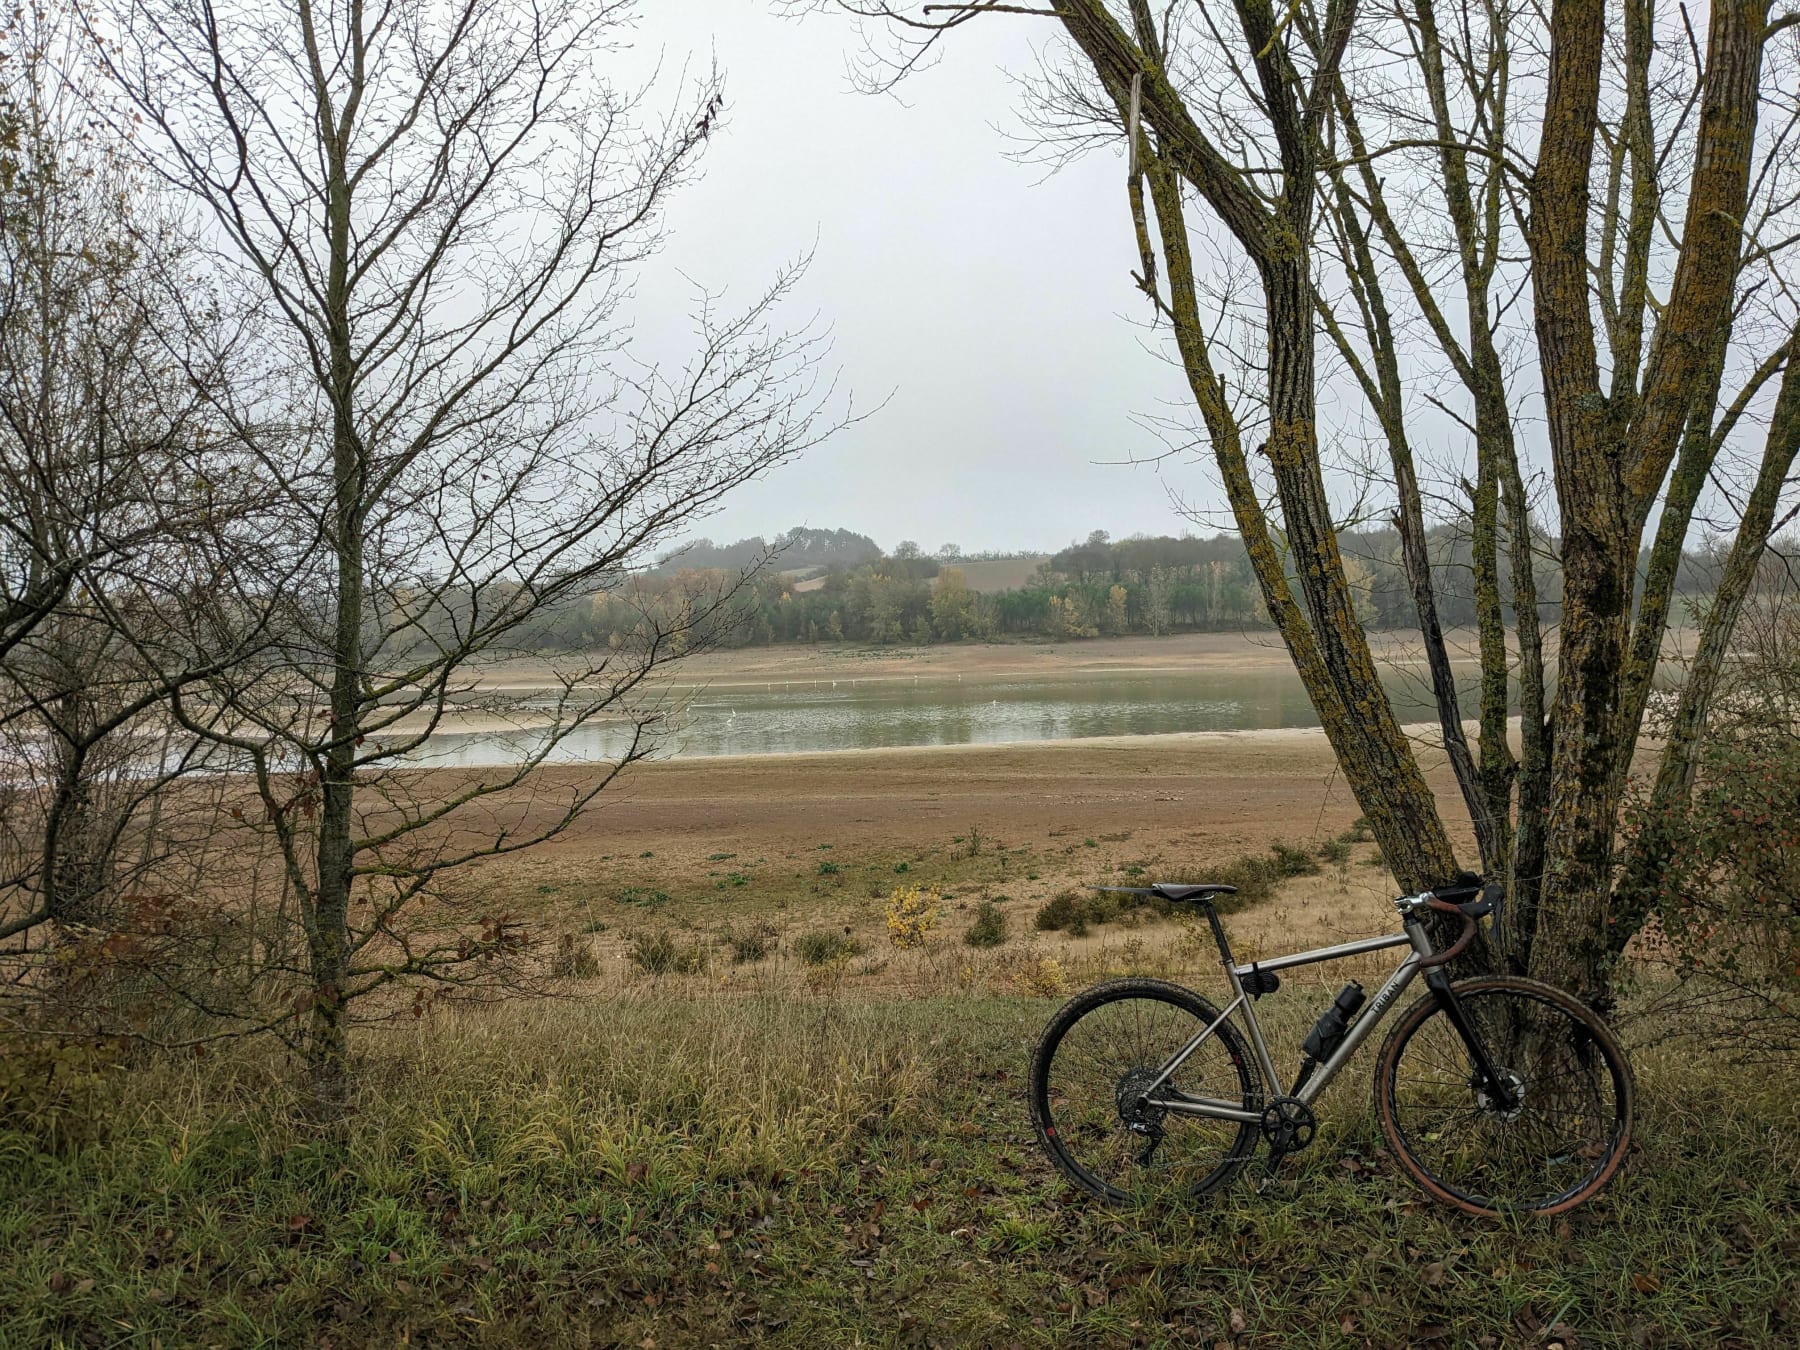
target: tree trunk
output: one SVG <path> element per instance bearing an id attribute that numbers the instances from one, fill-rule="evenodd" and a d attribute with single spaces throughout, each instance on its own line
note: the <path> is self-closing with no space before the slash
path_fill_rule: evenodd
<path id="1" fill-rule="evenodd" d="M 1146 166 L 1166 265 L 1173 325 L 1191 389 L 1208 427 L 1217 464 L 1269 612 L 1304 682 L 1345 777 L 1400 884 L 1410 889 L 1441 883 L 1457 873 L 1455 856 L 1429 790 L 1380 684 L 1362 626 L 1357 622 L 1325 505 L 1312 412 L 1312 292 L 1303 261 L 1269 269 L 1272 415 L 1269 447 L 1311 623 L 1295 601 L 1248 467 L 1235 424 L 1210 361 L 1199 315 L 1179 183 L 1167 164 L 1152 158 Z"/>
<path id="2" fill-rule="evenodd" d="M 1621 703 L 1621 737 L 1635 748 L 1660 659 L 1662 646 L 1693 512 L 1707 481 L 1717 453 L 1713 424 L 1731 329 L 1722 326 L 1709 362 L 1701 397 L 1696 399 L 1664 500 L 1639 599 Z M 1620 764 L 1621 775 L 1629 772 L 1631 759 L 1628 754 Z"/>
<path id="3" fill-rule="evenodd" d="M 365 490 L 367 465 L 356 427 L 350 301 L 351 205 L 341 130 L 334 125 L 323 89 L 319 90 L 321 139 L 329 164 L 326 201 L 329 259 L 324 303 L 328 349 L 333 448 L 332 548 L 336 565 L 329 738 L 322 757 L 316 875 L 309 940 L 313 998 L 309 1055 L 316 1110 L 327 1123 L 340 1120 L 347 1105 L 349 1070 L 346 1017 L 350 952 L 349 912 L 354 876 L 354 771 L 365 677 L 363 647 Z"/>
<path id="4" fill-rule="evenodd" d="M 1529 971 L 1542 894 L 1554 729 L 1547 713 L 1546 671 L 1538 612 L 1534 544 L 1529 507 L 1508 422 L 1505 444 L 1494 443 L 1501 458 L 1502 494 L 1506 512 L 1514 626 L 1519 655 L 1519 694 L 1521 749 L 1517 779 L 1516 825 L 1508 873 L 1507 898 L 1493 926 L 1502 958 L 1515 975 Z"/>
<path id="5" fill-rule="evenodd" d="M 1510 851 L 1512 791 L 1516 765 L 1508 739 L 1510 709 L 1507 644 L 1499 577 L 1498 526 L 1499 507 L 1498 468 L 1493 455 L 1478 449 L 1478 474 L 1473 493 L 1471 526 L 1472 576 L 1476 609 L 1481 678 L 1478 741 L 1482 815 L 1478 836 L 1482 844 L 1484 872 L 1500 874 Z"/>
<path id="6" fill-rule="evenodd" d="M 1588 290 L 1589 187 L 1607 21 L 1605 0 L 1555 0 L 1551 11 L 1549 76 L 1539 156 L 1531 187 L 1530 245 L 1540 362 L 1564 538 L 1564 593 L 1544 902 L 1532 958 L 1534 973 L 1604 1008 L 1611 1002 L 1609 911 L 1613 843 L 1624 778 L 1620 765 L 1633 751 L 1621 724 L 1636 555 L 1647 516 L 1663 484 L 1732 299 L 1758 106 L 1765 0 L 1724 0 L 1712 9 L 1695 157 L 1680 252 L 1638 392 L 1636 383 L 1616 381 L 1612 398 L 1603 394 Z"/>
<path id="7" fill-rule="evenodd" d="M 1550 64 L 1542 141 L 1530 198 L 1536 324 L 1563 533 L 1563 608 L 1544 892 L 1533 955 L 1534 972 L 1590 1000 L 1605 993 L 1602 940 L 1616 806 L 1617 694 L 1624 656 L 1635 548 L 1618 485 L 1625 474 L 1623 435 L 1602 394 L 1588 290 L 1589 177 L 1596 132 L 1601 63 L 1606 34 L 1606 0 L 1553 0 L 1550 24 Z"/>

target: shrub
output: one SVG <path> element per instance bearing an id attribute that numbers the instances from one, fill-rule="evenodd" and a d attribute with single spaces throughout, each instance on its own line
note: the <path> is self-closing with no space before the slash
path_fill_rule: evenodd
<path id="1" fill-rule="evenodd" d="M 1358 816 L 1352 823 L 1339 837 L 1342 842 L 1353 844 L 1371 842 L 1373 838 L 1366 816 Z"/>
<path id="2" fill-rule="evenodd" d="M 704 955 L 697 948 L 681 946 L 667 929 L 653 933 L 636 935 L 632 940 L 627 952 L 628 958 L 643 971 L 654 976 L 669 974 L 690 973 L 704 968 Z"/>
<path id="3" fill-rule="evenodd" d="M 1318 856 L 1324 861 L 1338 867 L 1346 866 L 1352 856 L 1352 846 L 1346 841 L 1340 838 L 1326 841 L 1318 850 Z"/>
<path id="4" fill-rule="evenodd" d="M 964 935 L 963 941 L 972 948 L 993 948 L 1003 944 L 1007 936 L 1007 923 L 1005 914 L 991 901 L 983 900 L 977 907 L 975 919 Z"/>
<path id="5" fill-rule="evenodd" d="M 565 933 L 559 939 L 551 961 L 550 974 L 557 978 L 592 978 L 600 974 L 600 965 L 589 941 L 572 933 Z"/>
<path id="6" fill-rule="evenodd" d="M 1113 922 L 1137 923 L 1149 919 L 1166 917 L 1172 910 L 1170 902 L 1159 897 L 1122 892 L 1087 892 L 1072 889 L 1055 896 L 1040 909 L 1033 923 L 1041 931 L 1065 931 L 1076 937 L 1085 935 L 1091 925 Z"/>
<path id="7" fill-rule="evenodd" d="M 110 1039 L 21 1034 L 0 1030 L 0 1129 L 16 1131 L 33 1139 L 43 1148 L 56 1154 L 97 1140 L 103 1132 L 107 1117 L 101 1107 L 107 1078 L 117 1069 L 122 1058 L 123 1043 Z"/>
<path id="8" fill-rule="evenodd" d="M 1280 877 L 1285 878 L 1317 874 L 1321 870 L 1312 852 L 1305 847 L 1276 842 L 1269 847 Z"/>
<path id="9" fill-rule="evenodd" d="M 1266 855 L 1244 855 L 1226 866 L 1193 869 L 1195 879 L 1234 886 L 1237 894 L 1215 898 L 1215 906 L 1220 913 L 1229 913 L 1273 896 L 1279 883 L 1292 876 L 1317 874 L 1321 869 L 1308 850 L 1277 842 Z M 1118 892 L 1085 892 L 1072 889 L 1055 896 L 1040 909 L 1033 923 L 1041 931 L 1064 931 L 1075 937 L 1084 935 L 1091 926 L 1111 922 L 1134 924 L 1169 915 L 1171 903 L 1157 896 Z"/>
<path id="10" fill-rule="evenodd" d="M 832 861 L 823 861 L 818 864 L 818 875 L 825 876 L 837 875 L 840 871 L 840 865 Z"/>
<path id="11" fill-rule="evenodd" d="M 1654 917 L 1662 949 L 1683 979 L 1734 990 L 1742 996 L 1731 1020 L 1750 1019 L 1731 1031 L 1742 1049 L 1791 1049 L 1800 1043 L 1800 743 L 1772 737 L 1751 742 L 1729 740 L 1704 747 L 1690 800 L 1656 814 L 1641 796 L 1628 808 L 1626 841 L 1657 860 L 1651 894 L 1640 897 Z"/>
<path id="12" fill-rule="evenodd" d="M 1084 903 L 1086 897 L 1075 891 L 1065 891 L 1057 895 L 1040 908 L 1034 920 L 1034 926 L 1040 931 L 1055 931 L 1068 929 L 1076 921 L 1078 910 Z"/>
<path id="13" fill-rule="evenodd" d="M 935 890 L 917 886 L 905 886 L 894 889 L 888 896 L 884 910 L 890 940 L 895 947 L 906 949 L 924 946 L 937 923 L 939 895 Z"/>
<path id="14" fill-rule="evenodd" d="M 724 935 L 726 943 L 731 947 L 733 964 L 751 963 L 765 959 L 770 953 L 775 930 L 767 924 L 759 924 L 755 928 L 741 932 L 728 928 Z"/>
<path id="15" fill-rule="evenodd" d="M 865 951 L 864 946 L 850 937 L 847 929 L 842 933 L 824 929 L 814 929 L 802 933 L 793 940 L 792 951 L 809 967 L 826 965 L 841 958 L 845 961 Z"/>
<path id="16" fill-rule="evenodd" d="M 1060 962 L 1056 958 L 1039 957 L 1022 966 L 1014 972 L 1012 983 L 1019 992 L 1032 997 L 1049 998 L 1061 996 L 1067 990 L 1067 979 Z"/>

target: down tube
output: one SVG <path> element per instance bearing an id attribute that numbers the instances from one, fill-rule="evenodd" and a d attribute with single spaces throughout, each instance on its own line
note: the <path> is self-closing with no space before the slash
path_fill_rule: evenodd
<path id="1" fill-rule="evenodd" d="M 1419 971 L 1419 955 L 1414 951 L 1401 965 L 1375 995 L 1350 1029 L 1342 1044 L 1296 1094 L 1298 1099 L 1310 1105 L 1319 1095 L 1384 1017 Z"/>

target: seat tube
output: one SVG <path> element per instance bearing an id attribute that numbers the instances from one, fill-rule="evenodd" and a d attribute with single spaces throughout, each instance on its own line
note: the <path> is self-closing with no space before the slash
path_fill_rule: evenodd
<path id="1" fill-rule="evenodd" d="M 1243 1020 L 1249 1032 L 1253 1051 L 1269 1092 L 1279 1092 L 1281 1081 L 1264 1038 L 1250 999 L 1247 995 L 1236 969 L 1235 961 L 1221 923 L 1212 902 L 1209 898 L 1205 903 L 1206 912 L 1220 952 L 1222 966 L 1235 1001 L 1242 1006 Z"/>

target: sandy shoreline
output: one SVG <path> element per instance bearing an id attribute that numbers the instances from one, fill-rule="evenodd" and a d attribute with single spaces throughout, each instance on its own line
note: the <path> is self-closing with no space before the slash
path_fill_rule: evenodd
<path id="1" fill-rule="evenodd" d="M 1090 678 L 1111 673 L 1190 673 L 1198 669 L 1242 671 L 1293 669 L 1290 656 L 1272 631 L 1254 630 L 1049 642 L 997 642 L 914 647 L 809 646 L 796 644 L 697 653 L 666 666 L 666 686 L 683 689 L 839 681 L 926 679 L 956 680 Z M 537 691 L 555 685 L 555 670 L 582 664 L 584 654 L 573 654 L 565 661 L 519 658 L 497 663 L 476 674 L 476 690 L 489 695 Z M 1378 659 L 1410 665 L 1423 660 L 1416 635 L 1396 632 L 1370 634 Z M 1447 638 L 1453 659 L 1471 660 L 1475 658 L 1474 633 L 1454 632 Z"/>

